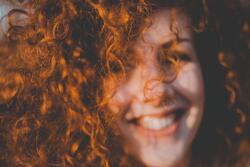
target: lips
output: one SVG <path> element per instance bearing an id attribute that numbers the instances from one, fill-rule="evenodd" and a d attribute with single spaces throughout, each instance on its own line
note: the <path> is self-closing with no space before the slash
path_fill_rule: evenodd
<path id="1" fill-rule="evenodd" d="M 141 117 L 134 118 L 127 120 L 128 123 L 140 128 L 147 130 L 154 131 L 159 131 L 170 128 L 177 123 L 180 118 L 186 113 L 187 109 L 185 108 L 175 108 L 177 109 L 173 109 L 170 111 L 165 111 L 159 114 L 150 114 L 139 116 Z"/>

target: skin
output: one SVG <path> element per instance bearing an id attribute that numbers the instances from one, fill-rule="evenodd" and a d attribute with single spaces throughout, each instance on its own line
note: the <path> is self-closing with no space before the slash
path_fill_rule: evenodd
<path id="1" fill-rule="evenodd" d="M 4 1 L 0 1 L 0 16 L 1 20 L 0 24 L 1 22 L 0 34 L 0 38 L 1 40 L 4 36 L 4 31 L 5 33 L 8 28 L 7 22 L 6 20 L 2 20 L 2 19 L 8 12 L 8 11 L 12 10 L 10 9 L 14 7 L 12 6 L 8 3 L 7 3 Z"/>
<path id="2" fill-rule="evenodd" d="M 10 27 L 9 23 L 7 22 L 12 22 L 10 23 L 16 25 L 21 26 L 25 26 L 28 22 L 28 17 L 27 15 L 23 13 L 19 13 L 13 14 L 12 15 L 8 17 L 8 14 L 11 10 L 16 9 L 24 9 L 22 5 L 23 3 L 13 3 L 10 1 L 4 0 L 0 0 L 0 41 L 3 40 Z M 27 10 L 25 11 L 29 13 Z"/>
<path id="3" fill-rule="evenodd" d="M 140 37 L 132 44 L 133 56 L 136 65 L 130 69 L 129 74 L 125 79 L 121 81 L 113 78 L 107 78 L 104 83 L 105 96 L 110 98 L 107 107 L 111 112 L 118 114 L 117 124 L 120 130 L 123 143 L 126 151 L 147 166 L 167 167 L 188 166 L 188 160 L 191 153 L 191 145 L 201 121 L 204 109 L 204 86 L 201 69 L 194 47 L 190 22 L 188 17 L 184 14 L 175 9 L 168 9 L 164 8 L 156 12 L 147 19 L 151 24 L 149 28 L 145 29 Z M 177 77 L 171 82 L 165 82 L 168 71 L 162 62 L 159 62 L 157 56 L 161 48 L 170 41 L 176 39 L 176 35 L 170 29 L 171 21 L 172 16 L 176 17 L 172 23 L 178 31 L 179 38 L 187 40 L 178 43 L 174 50 L 184 53 L 188 58 L 180 59 L 179 70 Z M 127 120 L 134 118 L 149 116 L 154 117 L 162 117 L 162 113 L 167 113 L 177 108 L 184 108 L 185 112 L 178 121 L 177 126 L 172 125 L 162 130 L 149 130 L 130 123 Z M 144 88 L 148 86 L 152 88 L 150 91 Z M 168 103 L 164 102 L 168 98 Z M 147 100 L 149 98 L 152 100 Z"/>

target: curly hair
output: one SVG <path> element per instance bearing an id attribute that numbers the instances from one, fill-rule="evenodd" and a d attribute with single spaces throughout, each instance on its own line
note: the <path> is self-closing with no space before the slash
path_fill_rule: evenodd
<path id="1" fill-rule="evenodd" d="M 115 115 L 105 111 L 105 105 L 109 99 L 103 96 L 103 79 L 107 77 L 116 78 L 117 70 L 124 78 L 126 74 L 125 65 L 131 61 L 127 57 L 130 44 L 145 30 L 140 27 L 155 10 L 163 6 L 170 7 L 175 7 L 182 10 L 190 16 L 195 34 L 195 44 L 205 80 L 206 95 L 205 114 L 198 134 L 193 144 L 192 166 L 209 166 L 223 163 L 234 164 L 248 151 L 238 149 L 243 138 L 248 138 L 247 128 L 247 104 L 248 100 L 243 90 L 245 81 L 248 81 L 249 51 L 249 19 L 247 15 L 247 10 L 242 9 L 239 2 L 235 0 L 225 1 L 207 0 L 166 0 L 135 0 L 131 1 L 105 0 L 37 0 L 20 2 L 12 0 L 13 4 L 21 5 L 21 7 L 12 9 L 2 20 L 6 19 L 9 27 L 0 46 L 0 165 L 17 167 L 36 166 L 134 166 L 142 165 L 124 152 L 119 139 L 119 133 L 115 124 Z M 175 32 L 178 40 L 178 31 L 172 26 L 171 30 Z M 173 60 L 169 58 L 172 63 L 178 62 L 178 58 Z M 228 155 L 227 152 L 236 152 L 236 154 Z M 17 21 L 20 17 L 22 21 Z"/>

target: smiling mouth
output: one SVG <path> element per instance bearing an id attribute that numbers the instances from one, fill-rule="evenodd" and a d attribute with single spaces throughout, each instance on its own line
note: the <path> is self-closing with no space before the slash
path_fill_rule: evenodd
<path id="1" fill-rule="evenodd" d="M 128 122 L 128 123 L 133 125 L 136 127 L 149 131 L 160 131 L 168 129 L 177 129 L 177 125 L 179 121 L 185 114 L 187 110 L 188 109 L 176 109 L 168 113 L 160 115 L 148 115 L 142 116 L 138 118 L 134 118 L 126 121 Z M 173 128 L 174 127 L 176 128 Z"/>

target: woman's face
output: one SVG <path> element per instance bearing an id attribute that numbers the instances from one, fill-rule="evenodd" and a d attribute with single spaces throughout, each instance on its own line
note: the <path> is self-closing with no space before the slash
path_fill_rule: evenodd
<path id="1" fill-rule="evenodd" d="M 173 9 L 162 9 L 146 19 L 149 24 L 148 28 L 144 29 L 140 37 L 131 45 L 132 55 L 135 66 L 129 70 L 127 77 L 123 80 L 107 78 L 104 82 L 104 93 L 105 97 L 111 97 L 106 108 L 114 113 L 120 113 L 117 120 L 117 124 L 120 130 L 125 151 L 127 152 L 147 166 L 157 166 L 161 167 L 176 166 L 183 166 L 187 161 L 191 145 L 201 121 L 204 109 L 204 86 L 201 69 L 194 47 L 190 22 L 189 18 L 185 14 Z M 169 77 L 169 69 L 170 64 L 159 60 L 160 51 L 170 49 L 171 43 L 176 40 L 176 32 L 178 32 L 179 41 L 175 46 L 171 48 L 171 52 L 179 55 L 179 64 L 176 78 L 170 82 L 167 81 Z"/>

